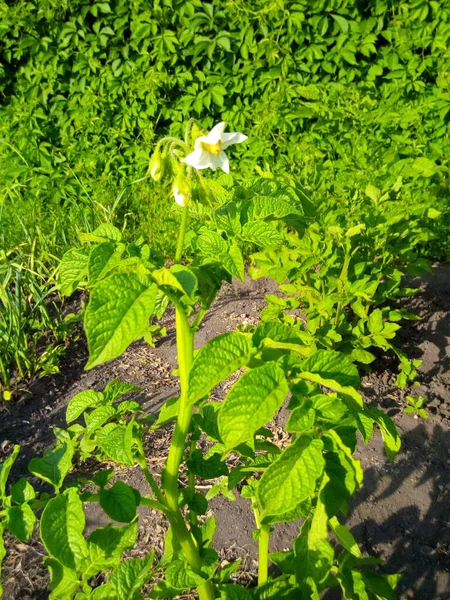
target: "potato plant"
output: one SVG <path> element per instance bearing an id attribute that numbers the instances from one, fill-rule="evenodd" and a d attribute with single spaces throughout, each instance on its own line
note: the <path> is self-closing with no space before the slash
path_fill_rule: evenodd
<path id="1" fill-rule="evenodd" d="M 120 356 L 133 341 L 148 337 L 151 316 L 160 316 L 169 304 L 175 309 L 180 395 L 167 401 L 156 419 L 143 413 L 139 403 L 127 396 L 138 390 L 129 384 L 113 380 L 103 391 L 84 390 L 70 400 L 66 413 L 67 429 L 55 429 L 56 446 L 29 462 L 29 473 L 49 484 L 51 493 L 38 491 L 24 478 L 9 486 L 8 476 L 20 449 L 17 445 L 0 469 L 0 531 L 7 530 L 25 543 L 31 536 L 37 519 L 51 577 L 50 600 L 135 600 L 142 597 L 144 585 L 147 598 L 174 598 L 194 589 L 201 600 L 319 599 L 323 591 L 339 585 L 346 599 L 394 599 L 397 575 L 380 575 L 369 567 L 380 561 L 363 555 L 344 523 L 348 502 L 364 481 L 361 464 L 354 454 L 358 435 L 368 444 L 376 425 L 381 432 L 388 458 L 393 459 L 401 444 L 392 421 L 379 409 L 366 407 L 359 392 L 359 373 L 349 357 L 334 350 L 316 348 L 299 325 L 276 320 L 217 336 L 195 352 L 195 334 L 225 280 L 234 275 L 244 280 L 244 263 L 240 246 L 243 241 L 282 247 L 283 242 L 303 226 L 306 212 L 296 190 L 270 179 L 259 178 L 244 188 L 231 190 L 233 200 L 214 206 L 214 186 L 198 172 L 206 166 L 228 168 L 221 153 L 229 137 L 205 135 L 198 126 L 189 124 L 185 140 L 163 139 L 150 163 L 150 174 L 158 180 L 168 173 L 174 178 L 173 193 L 183 213 L 174 263 L 158 264 L 147 245 L 140 243 L 124 246 L 116 229 L 104 226 L 84 240 L 89 246 L 68 252 L 61 266 L 62 286 L 68 293 L 83 283 L 91 295 L 83 316 L 89 350 L 88 370 Z M 205 518 L 210 497 L 218 493 L 248 497 L 255 519 L 255 539 L 259 552 L 257 587 L 246 588 L 236 584 L 237 561 L 221 568 L 213 544 L 215 518 Z M 169 524 L 162 558 L 157 561 L 151 547 L 145 559 L 121 557 L 136 544 L 140 506 L 163 512 Z M 139 466 L 149 485 L 146 495 L 120 480 L 120 472 L 102 468 L 82 481 L 70 473 L 76 462 L 91 457 L 121 468 Z M 173 434 L 159 485 L 144 450 L 144 437 L 174 422 Z M 271 529 L 277 523 L 302 520 L 298 535 L 290 551 L 269 553 Z M 117 525 L 112 523 L 85 536 L 85 505 L 96 501 Z M 289 444 L 282 450 L 273 442 L 269 424 L 282 406 L 287 407 Z M 237 373 L 238 377 L 221 403 L 210 399 L 213 389 Z M 196 489 L 197 480 L 213 482 L 212 490 L 206 497 Z M 210 217 L 189 233 L 189 220 L 200 219 L 203 209 Z M 277 575 L 268 574 L 270 562 L 277 567 Z M 188 487 L 180 486 L 180 476 L 187 479 Z M 2 543 L 0 558 L 6 553 Z"/>

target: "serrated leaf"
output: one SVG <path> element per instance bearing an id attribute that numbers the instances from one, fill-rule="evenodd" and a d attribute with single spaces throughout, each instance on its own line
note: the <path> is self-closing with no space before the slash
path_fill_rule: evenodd
<path id="1" fill-rule="evenodd" d="M 227 333 L 213 338 L 199 350 L 195 357 L 190 374 L 188 400 L 189 404 L 193 404 L 206 395 L 221 382 L 225 380 L 237 370 L 249 362 L 253 348 L 250 337 L 239 333 Z"/>
<path id="2" fill-rule="evenodd" d="M 145 284 L 135 273 L 117 273 L 110 276 L 100 282 L 92 292 L 85 316 L 85 327 L 89 351 L 89 360 L 85 369 L 90 369 L 122 354 L 132 342 L 142 337 L 148 328 L 149 318 L 153 312 L 155 304 L 157 288 L 156 284 Z"/>
<path id="3" fill-rule="evenodd" d="M 52 484 L 58 491 L 63 483 L 65 478 L 72 466 L 72 460 L 74 452 L 74 448 L 72 444 L 68 443 L 64 443 L 58 445 L 54 448 L 46 452 L 42 458 L 33 458 L 28 465 L 29 472 L 38 477 Z"/>
<path id="4" fill-rule="evenodd" d="M 342 16 L 331 13 L 330 12 L 330 16 L 335 20 L 342 32 L 342 33 L 347 34 L 349 28 L 348 21 L 343 17 Z"/>
<path id="5" fill-rule="evenodd" d="M 279 456 L 277 460 L 270 465 L 261 478 L 257 493 L 262 510 L 262 518 L 267 516 L 281 514 L 295 509 L 297 505 L 310 497 L 314 494 L 317 480 L 322 474 L 324 467 L 324 459 L 322 453 L 323 443 L 318 439 L 312 439 L 306 436 L 301 436 Z"/>
<path id="6" fill-rule="evenodd" d="M 218 416 L 218 425 L 221 438 L 226 449 L 230 449 L 249 441 L 253 441 L 254 435 L 258 429 L 272 419 L 276 411 L 280 408 L 288 394 L 289 390 L 284 373 L 278 365 L 272 362 L 256 368 L 244 374 L 233 386 L 227 395 Z"/>
<path id="7" fill-rule="evenodd" d="M 75 395 L 69 402 L 66 411 L 66 422 L 69 424 L 75 420 L 88 408 L 96 407 L 104 401 L 104 394 L 93 390 L 85 390 Z"/>
<path id="8" fill-rule="evenodd" d="M 102 451 L 111 459 L 122 465 L 134 466 L 134 460 L 132 451 L 133 439 L 133 422 L 131 421 L 126 425 L 122 424 L 110 423 L 102 427 L 97 434 L 97 442 Z"/>
<path id="9" fill-rule="evenodd" d="M 87 544 L 83 534 L 85 519 L 82 503 L 78 495 L 78 490 L 70 488 L 62 494 L 50 500 L 44 510 L 41 518 L 40 527 L 41 540 L 50 556 L 55 558 L 65 567 L 76 571 L 80 570 L 87 555 Z"/>
<path id="10" fill-rule="evenodd" d="M 100 505 L 108 516 L 112 519 L 119 522 L 129 523 L 136 517 L 136 511 L 139 501 L 139 493 L 124 482 L 118 481 L 109 489 L 103 488 L 100 490 L 99 499 Z"/>
<path id="11" fill-rule="evenodd" d="M 14 506 L 7 509 L 7 526 L 11 533 L 17 537 L 20 540 L 27 543 L 33 531 L 33 530 L 36 519 L 34 513 L 28 504 L 25 503 L 19 506 Z"/>

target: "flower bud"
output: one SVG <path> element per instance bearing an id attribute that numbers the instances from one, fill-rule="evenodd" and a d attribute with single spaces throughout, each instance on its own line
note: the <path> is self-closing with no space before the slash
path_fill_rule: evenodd
<path id="1" fill-rule="evenodd" d="M 191 197 L 191 190 L 189 182 L 186 177 L 184 173 L 180 171 L 175 180 L 173 189 L 173 193 L 175 200 L 178 205 L 182 207 L 186 206 L 189 202 Z"/>
<path id="2" fill-rule="evenodd" d="M 148 170 L 148 174 L 156 181 L 160 181 L 163 176 L 164 172 L 164 162 L 162 158 L 161 153 L 159 149 L 157 149 L 152 156 L 150 160 Z"/>

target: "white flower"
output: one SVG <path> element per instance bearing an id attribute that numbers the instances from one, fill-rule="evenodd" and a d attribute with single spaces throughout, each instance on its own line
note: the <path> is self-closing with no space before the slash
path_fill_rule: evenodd
<path id="1" fill-rule="evenodd" d="M 224 151 L 228 146 L 245 141 L 248 137 L 242 133 L 236 132 L 224 133 L 225 123 L 221 122 L 213 127 L 213 129 L 205 136 L 200 136 L 195 140 L 194 151 L 187 156 L 181 161 L 197 169 L 201 169 L 210 168 L 216 170 L 219 166 L 225 173 L 229 173 L 229 162 L 227 156 Z"/>

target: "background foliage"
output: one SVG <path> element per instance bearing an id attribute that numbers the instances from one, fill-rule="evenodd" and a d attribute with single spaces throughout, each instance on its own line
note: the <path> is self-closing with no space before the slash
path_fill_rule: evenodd
<path id="1" fill-rule="evenodd" d="M 0 129 L 2 161 L 3 222 L 13 238 L 20 237 L 11 222 L 17 211 L 28 216 L 30 203 L 42 215 L 65 207 L 70 199 L 81 197 L 90 211 L 94 205 L 112 206 L 118 187 L 143 175 L 154 140 L 167 130 L 178 135 L 187 116 L 199 117 L 207 127 L 220 119 L 251 136 L 246 149 L 238 150 L 248 170 L 268 160 L 276 171 L 300 175 L 320 200 L 329 195 L 350 195 L 361 185 L 389 186 L 400 174 L 411 183 L 411 194 L 426 195 L 431 203 L 441 204 L 448 191 L 450 84 L 450 1 L 408 0 L 403 2 L 336 0 L 329 1 L 239 0 L 204 2 L 197 0 L 112 0 L 106 3 L 89 0 L 37 0 L 13 2 L 0 1 L 0 88 L 3 98 Z M 154 201 L 155 189 L 143 183 L 125 196 L 113 216 L 121 219 L 128 212 L 161 247 L 171 243 L 171 220 L 160 226 L 164 213 Z M 437 257 L 449 248 L 432 250 Z"/>

